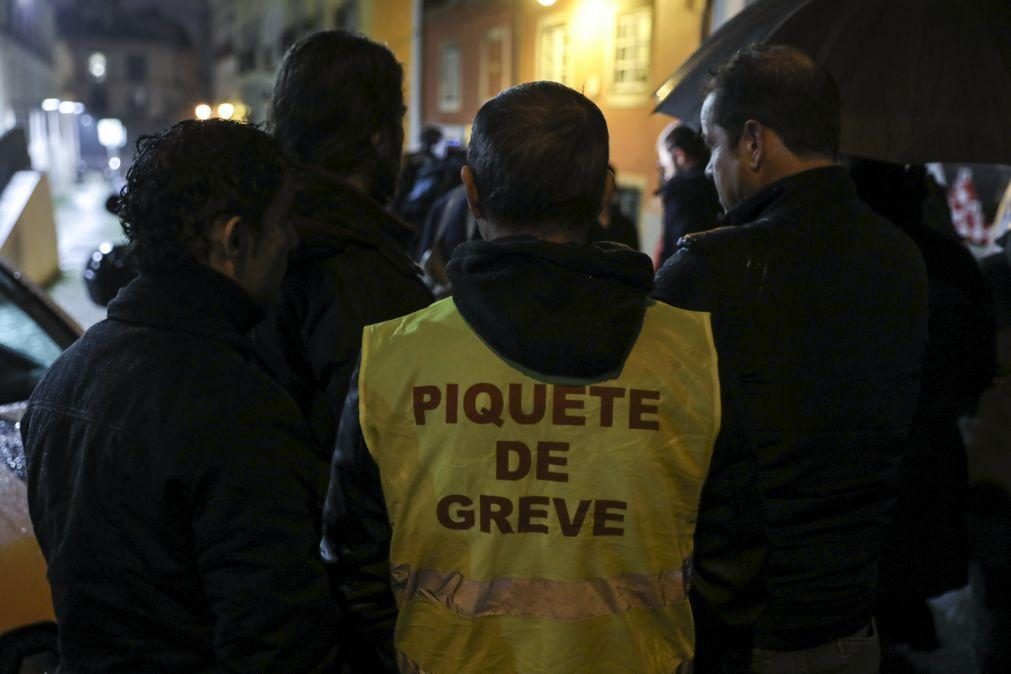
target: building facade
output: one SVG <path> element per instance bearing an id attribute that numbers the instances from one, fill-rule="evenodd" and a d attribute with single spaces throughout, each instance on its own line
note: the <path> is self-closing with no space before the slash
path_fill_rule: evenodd
<path id="1" fill-rule="evenodd" d="M 0 0 L 0 136 L 16 126 L 25 132 L 34 160 L 43 165 L 47 162 L 46 151 L 47 119 L 40 105 L 44 100 L 56 96 L 58 90 L 54 65 L 54 45 L 55 37 L 53 9 L 47 0 L 37 0 L 27 3 L 16 0 Z"/>
<path id="2" fill-rule="evenodd" d="M 129 10 L 112 3 L 105 5 L 94 3 L 64 9 L 58 14 L 60 99 L 82 102 L 90 116 L 97 118 L 111 117 L 121 119 L 132 138 L 161 129 L 180 119 L 191 117 L 194 105 L 206 95 L 193 43 L 186 31 L 155 8 Z"/>
<path id="3" fill-rule="evenodd" d="M 747 5 L 747 0 L 484 0 L 428 0 L 423 18 L 423 123 L 441 126 L 448 137 L 465 144 L 473 118 L 481 104 L 508 86 L 528 81 L 555 80 L 581 91 L 601 108 L 608 122 L 611 138 L 611 157 L 626 202 L 637 218 L 643 250 L 652 250 L 660 231 L 660 206 L 653 194 L 659 186 L 656 150 L 657 136 L 672 119 L 653 114 L 655 89 L 698 47 L 705 33 L 716 28 Z"/>

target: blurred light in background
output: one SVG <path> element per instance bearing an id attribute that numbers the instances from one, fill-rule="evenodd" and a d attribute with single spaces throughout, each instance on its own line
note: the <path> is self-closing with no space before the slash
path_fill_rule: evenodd
<path id="1" fill-rule="evenodd" d="M 43 110 L 49 112 L 58 110 L 60 104 L 60 100 L 55 98 L 47 98 L 42 101 L 41 106 Z"/>
<path id="2" fill-rule="evenodd" d="M 126 144 L 126 130 L 120 119 L 110 118 L 98 120 L 97 132 L 100 144 L 107 149 L 116 149 L 122 147 Z"/>
<path id="3" fill-rule="evenodd" d="M 107 61 L 105 55 L 100 52 L 95 52 L 90 55 L 88 61 L 88 71 L 95 80 L 104 80 L 107 70 Z"/>
<path id="4" fill-rule="evenodd" d="M 206 120 L 210 118 L 212 113 L 212 110 L 210 106 L 206 104 L 201 104 L 196 106 L 195 111 L 195 115 L 197 119 L 202 120 Z"/>
<path id="5" fill-rule="evenodd" d="M 217 108 L 217 116 L 223 119 L 227 120 L 232 118 L 235 112 L 235 106 L 231 103 L 226 102 L 218 105 Z"/>

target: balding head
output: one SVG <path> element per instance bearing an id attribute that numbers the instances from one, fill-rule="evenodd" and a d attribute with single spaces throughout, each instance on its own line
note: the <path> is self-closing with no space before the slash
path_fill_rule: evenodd
<path id="1" fill-rule="evenodd" d="M 601 213 L 608 172 L 608 132 L 605 119 L 597 106 L 578 92 L 553 82 L 534 82 L 512 87 L 484 104 L 475 118 L 468 154 L 468 167 L 476 193 L 472 199 L 483 218 L 504 228 L 531 232 L 584 231 Z"/>
<path id="2" fill-rule="evenodd" d="M 800 50 L 785 45 L 753 45 L 739 51 L 727 62 L 714 72 L 707 86 L 706 94 L 713 94 L 711 120 L 724 129 L 732 140 L 739 138 L 748 119 L 756 120 L 777 133 L 787 148 L 798 157 L 820 157 L 834 159 L 838 153 L 841 120 L 839 90 L 830 73 Z"/>

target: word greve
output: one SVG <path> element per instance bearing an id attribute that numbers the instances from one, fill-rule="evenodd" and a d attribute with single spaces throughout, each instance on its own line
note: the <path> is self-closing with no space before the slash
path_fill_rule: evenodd
<path id="1" fill-rule="evenodd" d="M 608 386 L 573 386 L 512 383 L 504 386 L 484 382 L 471 384 L 462 390 L 459 384 L 414 386 L 412 391 L 414 420 L 417 425 L 424 425 L 439 416 L 447 424 L 457 424 L 462 417 L 475 424 L 492 424 L 502 427 L 507 419 L 521 425 L 547 423 L 557 426 L 582 426 L 595 424 L 605 428 L 617 426 L 635 430 L 659 430 L 659 391 Z M 591 415 L 587 411 L 596 405 L 600 407 Z"/>
<path id="2" fill-rule="evenodd" d="M 624 524 L 627 502 L 610 499 L 583 498 L 577 499 L 529 495 L 512 499 L 501 495 L 480 494 L 475 498 L 462 494 L 450 494 L 440 498 L 436 508 L 436 517 L 442 526 L 451 530 L 465 531 L 476 527 L 484 533 L 517 534 L 549 534 L 555 526 L 566 537 L 575 537 L 584 531 L 593 536 L 624 536 Z M 527 479 L 560 483 L 569 482 L 568 463 L 569 443 L 540 441 L 533 450 L 521 441 L 497 441 L 495 453 L 495 480 L 512 482 Z M 592 523 L 586 522 L 592 513 Z"/>

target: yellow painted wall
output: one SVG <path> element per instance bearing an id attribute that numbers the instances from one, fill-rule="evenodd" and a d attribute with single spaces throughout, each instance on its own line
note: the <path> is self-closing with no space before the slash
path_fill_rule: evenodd
<path id="1" fill-rule="evenodd" d="M 387 45 L 404 68 L 404 99 L 409 106 L 414 97 L 411 88 L 413 69 L 416 65 L 412 53 L 412 40 L 415 30 L 421 28 L 413 26 L 413 0 L 372 0 L 359 2 L 360 18 L 359 24 L 361 32 L 376 41 Z M 405 138 L 409 140 L 416 138 L 419 130 L 410 128 L 408 115 L 405 119 Z"/>
<path id="2" fill-rule="evenodd" d="M 662 114 L 652 114 L 655 103 L 651 95 L 622 100 L 608 91 L 609 55 L 613 47 L 610 33 L 616 11 L 651 5 L 653 9 L 650 84 L 650 94 L 692 54 L 701 42 L 701 29 L 705 3 L 699 0 L 561 0 L 549 7 L 543 7 L 532 0 L 522 0 L 519 42 L 518 81 L 536 79 L 537 39 L 539 25 L 552 16 L 566 16 L 571 27 L 573 60 L 569 85 L 585 94 L 599 106 L 607 119 L 611 140 L 611 159 L 617 170 L 619 183 L 642 190 L 642 208 L 639 219 L 641 247 L 651 253 L 660 232 L 661 211 L 659 201 L 651 195 L 660 186 L 657 171 L 656 138 L 672 118 Z"/>

